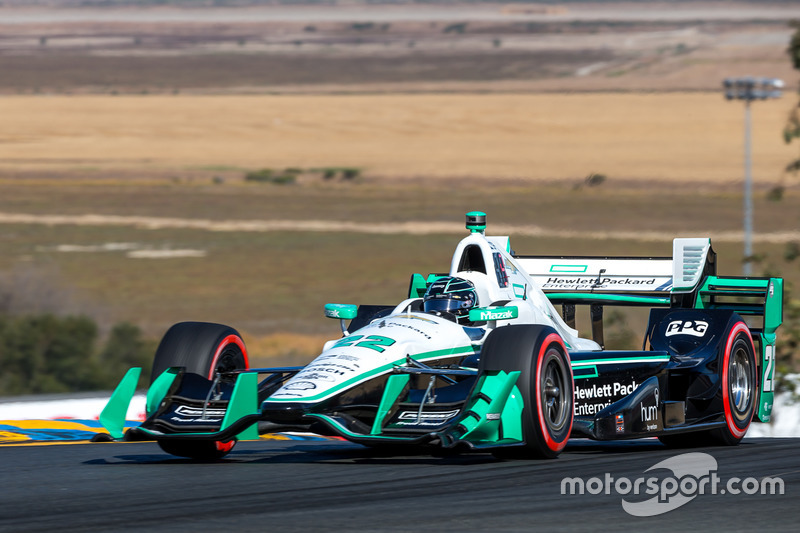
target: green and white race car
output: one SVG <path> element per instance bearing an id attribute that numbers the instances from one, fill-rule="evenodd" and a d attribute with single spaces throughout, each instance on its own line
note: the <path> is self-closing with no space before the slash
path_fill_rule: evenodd
<path id="1" fill-rule="evenodd" d="M 401 445 L 466 452 L 485 449 L 499 456 L 556 457 L 572 437 L 602 440 L 657 437 L 667 445 L 738 444 L 753 420 L 769 421 L 772 404 L 776 331 L 782 320 L 782 278 L 717 277 L 715 255 L 707 238 L 674 239 L 672 257 L 642 258 L 524 256 L 512 252 L 508 236 L 486 237 L 486 214 L 467 213 L 468 235 L 457 244 L 447 275 L 412 275 L 408 298 L 393 306 L 327 304 L 324 314 L 342 322 L 342 337 L 325 343 L 319 356 L 302 368 L 250 368 L 245 344 L 233 327 L 192 321 L 176 324 L 166 333 L 155 355 L 145 423 L 124 432 L 125 414 L 141 369 L 131 369 L 119 385 L 100 419 L 114 439 L 156 440 L 167 453 L 199 459 L 221 458 L 238 442 L 271 432 L 300 431 L 338 437 L 369 446 Z M 612 305 L 651 307 L 642 350 L 614 351 L 603 349 L 603 308 Z M 575 306 L 589 306 L 593 339 L 580 337 L 575 327 Z"/>

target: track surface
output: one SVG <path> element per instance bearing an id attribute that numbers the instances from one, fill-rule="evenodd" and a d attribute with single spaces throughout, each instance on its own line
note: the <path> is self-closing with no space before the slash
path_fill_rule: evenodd
<path id="1" fill-rule="evenodd" d="M 682 507 L 656 517 L 636 518 L 622 511 L 620 495 L 561 495 L 561 481 L 565 476 L 635 478 L 653 475 L 645 470 L 684 451 L 668 450 L 655 441 L 602 444 L 576 441 L 556 461 L 501 461 L 482 454 L 442 457 L 423 455 L 391 455 L 340 441 L 312 442 L 261 441 L 240 443 L 228 459 L 220 463 L 197 463 L 163 454 L 155 443 L 107 443 L 6 447 L 0 450 L 0 467 L 4 487 L 0 501 L 0 531 L 118 531 L 122 530 L 175 531 L 414 531 L 511 531 L 564 530 L 577 531 L 639 529 L 687 531 L 797 531 L 800 484 L 800 439 L 746 439 L 739 447 L 695 449 L 715 456 L 719 478 L 778 476 L 785 482 L 785 495 L 700 495 Z"/>

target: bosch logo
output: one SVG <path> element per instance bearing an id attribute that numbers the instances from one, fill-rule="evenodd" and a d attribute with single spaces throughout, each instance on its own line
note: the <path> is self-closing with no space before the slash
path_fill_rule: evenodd
<path id="1" fill-rule="evenodd" d="M 700 320 L 676 320 L 671 322 L 670 322 L 666 329 L 665 336 L 668 337 L 675 335 L 690 335 L 698 337 L 704 337 L 708 328 L 708 323 Z"/>

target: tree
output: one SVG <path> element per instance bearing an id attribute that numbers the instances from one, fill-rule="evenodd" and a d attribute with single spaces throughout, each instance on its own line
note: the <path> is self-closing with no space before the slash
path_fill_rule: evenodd
<path id="1" fill-rule="evenodd" d="M 791 112 L 784 130 L 784 138 L 787 143 L 791 143 L 793 139 L 800 138 L 800 101 Z M 787 51 L 789 54 L 793 65 L 795 69 L 800 70 L 800 21 L 793 21 L 789 24 L 795 29 Z M 786 167 L 786 171 L 796 174 L 800 171 L 800 157 L 789 163 Z"/>
<path id="2" fill-rule="evenodd" d="M 140 328 L 128 322 L 120 322 L 113 327 L 106 342 L 105 347 L 100 356 L 101 363 L 109 375 L 109 383 L 113 384 L 128 368 L 137 366 L 143 368 L 139 383 L 139 387 L 147 387 L 150 371 L 150 367 L 156 347 L 155 343 L 144 339 Z"/>
<path id="3" fill-rule="evenodd" d="M 91 319 L 83 316 L 71 316 L 60 318 L 50 314 L 0 318 L 0 363 L 2 367 L 0 374 L 0 394 L 9 395 L 92 390 L 102 386 L 104 382 L 101 368 L 91 358 L 97 336 L 97 327 Z"/>
<path id="4" fill-rule="evenodd" d="M 86 316 L 67 316 L 61 317 L 51 314 L 12 316 L 0 314 L 0 396 L 29 394 L 58 393 L 112 389 L 124 371 L 133 366 L 144 367 L 142 386 L 147 386 L 145 378 L 149 376 L 149 369 L 156 343 L 144 338 L 139 327 L 125 322 L 117 324 L 113 327 L 102 350 L 97 349 L 98 329 L 94 321 Z"/>

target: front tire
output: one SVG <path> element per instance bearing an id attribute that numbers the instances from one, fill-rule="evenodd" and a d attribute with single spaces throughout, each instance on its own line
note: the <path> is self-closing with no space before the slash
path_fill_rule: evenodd
<path id="1" fill-rule="evenodd" d="M 523 398 L 522 428 L 525 441 L 524 446 L 504 448 L 494 451 L 495 455 L 502 458 L 556 458 L 567 444 L 573 421 L 574 383 L 567 351 L 562 339 L 553 328 L 544 326 L 518 325 L 508 325 L 494 330 L 487 339 L 481 352 L 480 371 L 521 371 L 516 384 Z"/>
<path id="2" fill-rule="evenodd" d="M 167 331 L 156 352 L 151 375 L 151 384 L 166 369 L 172 367 L 184 367 L 187 372 L 201 375 L 207 379 L 213 379 L 217 372 L 250 368 L 245 345 L 240 335 L 235 329 L 219 324 L 199 322 L 183 322 L 174 325 Z M 222 458 L 232 450 L 236 441 L 172 440 L 159 440 L 158 445 L 168 454 L 200 460 L 213 460 Z"/>
<path id="3" fill-rule="evenodd" d="M 220 324 L 200 322 L 182 322 L 174 325 L 166 332 L 156 351 L 150 380 L 151 384 L 164 371 L 170 367 L 185 367 L 187 372 L 201 375 L 208 379 L 213 379 L 215 372 L 249 368 L 246 348 L 238 332 L 233 328 Z"/>

